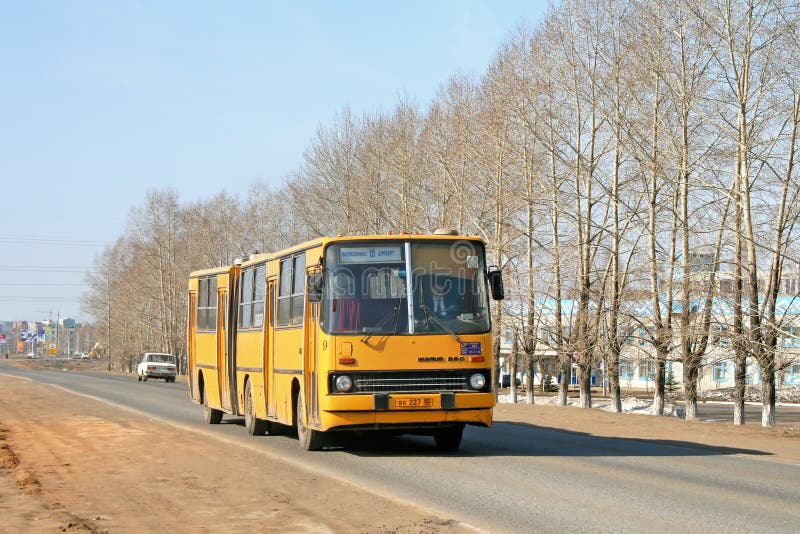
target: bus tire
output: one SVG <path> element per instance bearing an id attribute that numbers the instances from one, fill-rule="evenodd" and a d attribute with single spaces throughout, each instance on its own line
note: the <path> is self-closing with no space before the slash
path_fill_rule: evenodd
<path id="1" fill-rule="evenodd" d="M 449 427 L 437 430 L 433 434 L 434 439 L 438 450 L 445 452 L 451 452 L 455 451 L 459 448 L 463 435 L 464 425 L 456 425 L 458 426 Z"/>
<path id="2" fill-rule="evenodd" d="M 221 422 L 223 414 L 222 411 L 209 407 L 207 392 L 204 387 L 203 392 L 203 407 L 204 419 L 205 423 L 210 424 L 218 424 Z"/>
<path id="3" fill-rule="evenodd" d="M 246 383 L 244 396 L 245 405 L 244 410 L 245 414 L 245 425 L 249 435 L 254 436 L 265 435 L 268 429 L 268 422 L 257 418 L 254 413 L 251 384 L 249 379 Z"/>
<path id="4" fill-rule="evenodd" d="M 137 381 L 140 382 L 142 381 L 142 379 L 141 375 L 137 375 Z"/>
<path id="5" fill-rule="evenodd" d="M 297 397 L 296 413 L 297 431 L 298 439 L 301 447 L 307 451 L 316 451 L 321 450 L 324 446 L 324 433 L 319 431 L 308 428 L 303 420 L 303 407 L 302 392 Z"/>

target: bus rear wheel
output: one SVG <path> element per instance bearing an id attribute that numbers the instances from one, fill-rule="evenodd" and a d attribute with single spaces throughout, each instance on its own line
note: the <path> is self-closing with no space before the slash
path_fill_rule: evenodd
<path id="1" fill-rule="evenodd" d="M 209 407 L 207 391 L 203 387 L 203 405 L 204 421 L 208 424 L 218 424 L 221 422 L 223 414 L 222 411 Z"/>
<path id="2" fill-rule="evenodd" d="M 299 393 L 297 398 L 296 411 L 296 422 L 298 438 L 301 447 L 307 451 L 316 451 L 321 450 L 324 446 L 324 433 L 307 427 L 304 420 L 304 415 L 302 393 Z"/>
<path id="3" fill-rule="evenodd" d="M 249 435 L 253 436 L 264 435 L 268 429 L 268 422 L 257 418 L 254 413 L 251 384 L 249 380 L 247 380 L 245 388 L 245 425 Z"/>
<path id="4" fill-rule="evenodd" d="M 445 428 L 435 431 L 433 435 L 437 448 L 441 451 L 450 452 L 455 451 L 459 448 L 463 435 L 464 425 L 459 425 L 457 426 Z"/>

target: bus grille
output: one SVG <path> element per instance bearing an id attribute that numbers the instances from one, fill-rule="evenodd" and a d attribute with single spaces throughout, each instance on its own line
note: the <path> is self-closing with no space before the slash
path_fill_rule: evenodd
<path id="1" fill-rule="evenodd" d="M 392 372 L 370 373 L 358 373 L 353 375 L 354 385 L 354 393 L 414 392 L 436 392 L 469 391 L 468 375 L 463 372 L 440 371 L 439 372 L 404 373 Z"/>

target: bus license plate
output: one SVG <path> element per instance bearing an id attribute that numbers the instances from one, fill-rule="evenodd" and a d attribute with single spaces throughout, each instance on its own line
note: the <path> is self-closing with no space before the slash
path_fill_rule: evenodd
<path id="1" fill-rule="evenodd" d="M 391 401 L 390 405 L 392 409 L 408 410 L 409 409 L 440 409 L 440 395 L 393 395 L 389 397 Z"/>

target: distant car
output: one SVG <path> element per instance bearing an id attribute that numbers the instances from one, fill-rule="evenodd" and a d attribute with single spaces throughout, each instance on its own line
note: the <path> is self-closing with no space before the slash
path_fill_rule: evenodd
<path id="1" fill-rule="evenodd" d="M 167 382 L 175 382 L 176 374 L 176 368 L 174 355 L 162 353 L 144 353 L 140 362 L 137 366 L 137 381 L 147 381 L 148 378 L 159 378 L 163 379 Z"/>
<path id="2" fill-rule="evenodd" d="M 90 359 L 90 357 L 88 353 L 81 353 L 79 357 L 82 360 L 86 360 Z"/>

